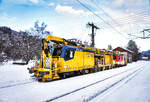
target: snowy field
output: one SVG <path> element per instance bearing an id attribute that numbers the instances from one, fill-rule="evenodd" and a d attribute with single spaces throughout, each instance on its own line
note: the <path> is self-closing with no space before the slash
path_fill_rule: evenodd
<path id="1" fill-rule="evenodd" d="M 55 81 L 43 83 L 44 82 L 39 82 L 35 81 L 30 73 L 29 75 L 27 68 L 32 65 L 12 65 L 11 62 L 0 65 L 0 98 L 0 102 L 55 102 L 150 102 L 150 96 L 149 98 L 150 90 L 150 62 L 148 61 L 138 61 L 123 67 L 113 69 L 95 73 L 83 75 Z"/>

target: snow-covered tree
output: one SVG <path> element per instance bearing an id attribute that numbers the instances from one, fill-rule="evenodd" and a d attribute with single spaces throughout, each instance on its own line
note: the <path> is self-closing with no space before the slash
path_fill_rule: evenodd
<path id="1" fill-rule="evenodd" d="M 26 32 L 34 36 L 39 36 L 41 38 L 45 38 L 47 36 L 52 34 L 52 32 L 46 30 L 47 25 L 43 22 L 42 21 L 41 25 L 39 21 L 37 21 L 34 23 L 34 27 L 30 29 L 31 30 Z"/>
<path id="2" fill-rule="evenodd" d="M 127 47 L 127 49 L 131 50 L 133 53 L 133 61 L 137 61 L 139 58 L 139 48 L 138 48 L 136 43 L 134 42 L 136 41 L 130 40 L 129 41 Z"/>
<path id="3" fill-rule="evenodd" d="M 112 46 L 110 45 L 109 44 L 107 49 L 109 50 L 112 50 Z"/>

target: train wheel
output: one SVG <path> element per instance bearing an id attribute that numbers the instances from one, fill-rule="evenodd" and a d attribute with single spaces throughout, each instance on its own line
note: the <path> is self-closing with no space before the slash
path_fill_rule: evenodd
<path id="1" fill-rule="evenodd" d="M 46 82 L 46 79 L 44 78 L 42 78 L 42 82 Z"/>
<path id="2" fill-rule="evenodd" d="M 81 72 L 84 76 L 85 73 L 86 75 L 85 70 L 82 70 Z"/>
<path id="3" fill-rule="evenodd" d="M 96 66 L 95 71 L 96 72 L 98 72 L 98 68 Z"/>
<path id="4" fill-rule="evenodd" d="M 63 73 L 63 77 L 64 79 L 68 77 L 67 76 L 66 73 Z"/>
<path id="5" fill-rule="evenodd" d="M 43 79 L 38 79 L 39 82 L 43 81 L 41 80 Z"/>
<path id="6" fill-rule="evenodd" d="M 75 76 L 77 76 L 81 74 L 80 71 L 76 71 L 78 72 L 75 72 Z"/>

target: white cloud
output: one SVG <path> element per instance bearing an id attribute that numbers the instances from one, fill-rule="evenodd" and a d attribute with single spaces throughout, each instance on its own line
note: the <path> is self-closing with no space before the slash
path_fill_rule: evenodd
<path id="1" fill-rule="evenodd" d="M 5 12 L 4 11 L 1 15 L 0 13 L 1 18 L 0 19 L 1 19 L 1 23 L 7 21 L 8 22 L 12 22 L 16 20 L 16 17 L 12 17 L 8 16 L 9 15 Z"/>
<path id="2" fill-rule="evenodd" d="M 129 6 L 142 5 L 148 2 L 146 1 L 148 0 L 113 0 L 112 4 L 115 6 L 120 7 L 124 5 Z"/>
<path id="3" fill-rule="evenodd" d="M 41 0 L 3 0 L 4 3 L 8 3 L 21 4 L 27 4 L 32 3 L 37 4 L 45 1 Z"/>
<path id="4" fill-rule="evenodd" d="M 49 3 L 48 6 L 54 6 L 56 4 L 54 3 Z"/>
<path id="5" fill-rule="evenodd" d="M 69 6 L 65 6 L 57 5 L 55 9 L 57 12 L 65 13 L 77 15 L 83 14 L 85 12 L 82 10 L 76 10 Z"/>
<path id="6" fill-rule="evenodd" d="M 55 9 L 57 12 L 70 14 L 79 16 L 80 15 L 91 15 L 92 13 L 91 12 L 87 12 L 83 10 L 79 10 L 72 8 L 74 7 L 68 6 L 57 5 Z"/>
<path id="7" fill-rule="evenodd" d="M 37 4 L 39 3 L 39 0 L 30 0 L 30 2 Z"/>
<path id="8" fill-rule="evenodd" d="M 18 18 L 14 17 L 9 16 L 6 12 L 4 12 L 0 14 L 0 19 L 1 23 L 0 21 L 0 26 L 6 26 L 11 27 L 11 28 L 16 30 L 20 30 L 19 27 L 21 26 L 16 24 L 17 20 L 17 19 Z"/>
<path id="9" fill-rule="evenodd" d="M 12 3 L 19 4 L 23 4 L 27 3 L 27 0 L 3 0 L 3 3 Z"/>
<path id="10" fill-rule="evenodd" d="M 19 21 L 20 20 L 16 17 L 13 17 L 8 14 L 5 12 L 1 13 L 0 14 L 0 19 L 1 23 L 0 21 L 0 26 L 5 26 L 9 27 L 14 30 L 18 31 L 22 30 L 23 31 L 26 29 L 28 29 L 33 26 L 33 23 L 35 22 L 31 22 L 23 21 L 25 20 Z M 29 26 L 24 26 L 27 25 Z"/>
<path id="11" fill-rule="evenodd" d="M 112 3 L 116 6 L 122 6 L 124 4 L 124 0 L 116 0 Z"/>

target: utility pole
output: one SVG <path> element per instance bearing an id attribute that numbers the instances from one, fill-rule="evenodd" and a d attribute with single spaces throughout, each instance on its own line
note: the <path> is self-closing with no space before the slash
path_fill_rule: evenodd
<path id="1" fill-rule="evenodd" d="M 97 26 L 92 23 L 94 22 L 86 24 L 92 28 L 91 40 L 92 44 L 91 42 L 91 47 L 94 47 L 95 43 L 95 39 L 94 41 L 95 37 L 94 29 L 99 29 L 99 27 L 97 27 Z"/>

